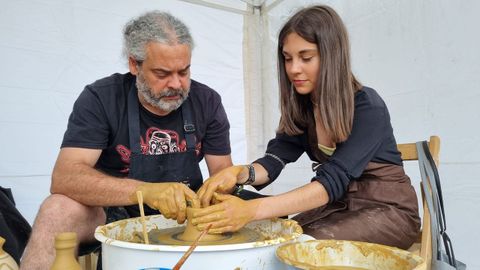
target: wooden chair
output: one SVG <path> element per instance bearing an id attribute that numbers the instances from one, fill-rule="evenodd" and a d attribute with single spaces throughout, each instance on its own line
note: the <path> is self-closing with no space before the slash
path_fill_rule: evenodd
<path id="1" fill-rule="evenodd" d="M 97 263 L 98 257 L 97 253 L 91 253 L 79 257 L 79 262 L 81 266 L 82 270 L 93 270 L 97 269 Z"/>
<path id="2" fill-rule="evenodd" d="M 423 213 L 422 226 L 422 230 L 420 234 L 417 242 L 412 245 L 408 250 L 419 255 L 425 260 L 424 266 L 420 269 L 431 270 L 432 250 L 432 240 L 431 229 L 430 225 L 431 219 L 430 213 L 424 197 L 423 191 L 422 190 Z M 416 143 L 406 143 L 404 144 L 398 144 L 397 147 L 401 154 L 402 159 L 405 161 L 411 161 L 418 160 L 418 155 L 416 147 Z M 437 167 L 439 166 L 440 138 L 437 136 L 431 136 L 428 142 L 430 152 L 434 160 Z"/>

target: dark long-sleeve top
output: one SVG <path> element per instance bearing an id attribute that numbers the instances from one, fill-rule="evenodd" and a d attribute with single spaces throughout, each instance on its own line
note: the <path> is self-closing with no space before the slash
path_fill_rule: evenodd
<path id="1" fill-rule="evenodd" d="M 312 161 L 322 163 L 315 169 L 315 174 L 311 181 L 318 181 L 324 186 L 329 196 L 329 203 L 342 198 L 351 180 L 358 180 L 369 162 L 385 163 L 398 165 L 402 165 L 401 155 L 397 149 L 389 114 L 386 104 L 374 89 L 364 87 L 356 92 L 354 100 L 355 104 L 353 124 L 351 133 L 347 140 L 341 143 L 337 143 L 335 152 L 329 157 L 322 161 L 315 158 L 308 142 L 308 133 L 305 129 L 303 134 L 292 136 L 281 133 L 277 133 L 275 138 L 269 141 L 265 156 L 253 162 L 263 166 L 268 171 L 269 182 L 263 185 L 254 187 L 260 190 L 275 180 L 287 163 L 295 162 L 305 151 Z"/>

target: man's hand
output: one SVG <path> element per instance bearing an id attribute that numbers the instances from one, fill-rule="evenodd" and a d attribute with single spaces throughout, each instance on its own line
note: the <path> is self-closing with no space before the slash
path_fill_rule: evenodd
<path id="1" fill-rule="evenodd" d="M 135 192 L 130 195 L 131 201 L 138 203 L 136 195 L 136 191 L 141 191 L 144 199 L 144 203 L 154 209 L 158 209 L 164 217 L 171 219 L 176 219 L 179 224 L 183 224 L 186 218 L 186 209 L 187 205 L 186 201 L 190 201 L 193 207 L 201 207 L 197 196 L 197 194 L 184 184 L 180 183 L 169 182 L 167 183 L 145 183 L 138 186 Z"/>
<path id="2" fill-rule="evenodd" d="M 260 202 L 259 200 L 253 200 L 245 201 L 235 196 L 223 194 L 214 193 L 214 199 L 220 203 L 216 204 L 199 210 L 195 212 L 191 221 L 197 228 L 198 230 L 202 230 L 206 228 L 208 224 L 212 224 L 212 226 L 208 233 L 220 234 L 219 233 L 238 231 L 248 223 L 254 219 Z"/>
<path id="3" fill-rule="evenodd" d="M 233 190 L 239 176 L 245 174 L 248 178 L 248 171 L 245 166 L 232 166 L 222 170 L 206 180 L 197 193 L 201 203 L 202 207 L 206 207 L 210 205 L 213 197 L 214 192 L 226 194 L 230 194 Z"/>

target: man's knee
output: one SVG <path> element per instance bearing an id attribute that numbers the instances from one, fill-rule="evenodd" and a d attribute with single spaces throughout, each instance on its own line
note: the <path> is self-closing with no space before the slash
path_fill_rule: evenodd
<path id="1" fill-rule="evenodd" d="M 64 195 L 58 194 L 52 194 L 44 200 L 40 207 L 39 215 L 46 215 L 53 216 L 60 215 L 64 216 L 66 212 L 67 213 L 73 213 L 81 211 L 81 204 L 74 200 Z"/>
<path id="2" fill-rule="evenodd" d="M 53 194 L 46 198 L 40 207 L 39 211 L 38 216 L 43 217 L 47 217 L 50 219 L 54 219 L 57 217 L 63 218 L 67 217 L 72 220 L 80 219 L 97 220 L 101 220 L 104 216 L 103 209 L 100 207 L 93 207 L 87 206 L 78 202 L 71 198 L 64 195 L 58 194 Z"/>

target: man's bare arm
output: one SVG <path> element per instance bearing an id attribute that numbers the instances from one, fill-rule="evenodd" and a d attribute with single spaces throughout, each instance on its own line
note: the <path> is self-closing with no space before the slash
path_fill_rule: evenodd
<path id="1" fill-rule="evenodd" d="M 142 182 L 132 179 L 113 177 L 105 174 L 95 169 L 94 167 L 100 156 L 102 150 L 79 148 L 62 148 L 57 159 L 52 175 L 51 193 L 63 194 L 83 204 L 93 206 L 102 206 L 131 205 L 132 201 L 129 197 Z"/>

